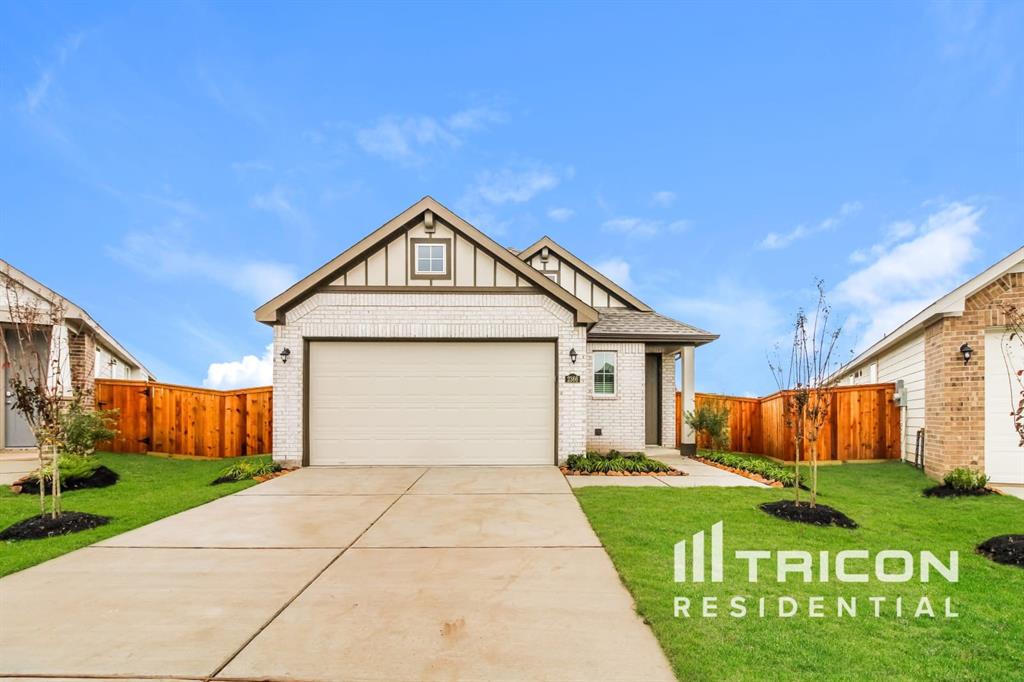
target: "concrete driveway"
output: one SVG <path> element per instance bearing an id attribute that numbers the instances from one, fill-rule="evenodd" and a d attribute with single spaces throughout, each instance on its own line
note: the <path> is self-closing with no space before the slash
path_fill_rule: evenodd
<path id="1" fill-rule="evenodd" d="M 672 672 L 652 633 L 641 619 L 560 472 L 553 467 L 365 468 L 306 468 L 0 580 L 0 675 L 179 677 L 189 679 L 413 680 L 672 680 Z"/>

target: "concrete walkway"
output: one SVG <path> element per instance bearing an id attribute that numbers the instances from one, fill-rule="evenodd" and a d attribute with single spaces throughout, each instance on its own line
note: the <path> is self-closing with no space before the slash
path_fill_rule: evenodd
<path id="1" fill-rule="evenodd" d="M 153 677 L 318 680 L 672 680 L 671 669 L 651 632 L 636 614 L 633 603 L 560 472 L 555 467 L 501 468 L 308 468 L 143 527 L 0 580 L 0 674 L 63 677 Z"/>
<path id="2" fill-rule="evenodd" d="M 708 486 L 721 487 L 770 487 L 761 483 L 719 468 L 713 467 L 690 458 L 681 456 L 678 450 L 667 448 L 648 448 L 646 453 L 648 457 L 664 462 L 673 468 L 685 472 L 686 476 L 567 476 L 570 486 L 574 488 L 593 486 L 639 487 L 675 487 L 682 488 Z"/>
<path id="3" fill-rule="evenodd" d="M 17 449 L 15 450 L 0 450 L 0 485 L 9 485 L 34 470 L 38 468 L 38 457 L 35 449 L 29 450 Z"/>

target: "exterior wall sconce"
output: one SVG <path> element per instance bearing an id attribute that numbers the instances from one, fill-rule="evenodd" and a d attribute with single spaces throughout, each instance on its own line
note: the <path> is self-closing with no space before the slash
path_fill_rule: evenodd
<path id="1" fill-rule="evenodd" d="M 289 348 L 285 347 L 280 353 L 280 358 L 281 356 L 282 363 L 287 363 L 289 357 L 291 353 Z"/>
<path id="2" fill-rule="evenodd" d="M 572 364 L 575 364 L 578 356 L 577 351 L 573 347 L 569 352 L 569 356 Z"/>
<path id="3" fill-rule="evenodd" d="M 971 358 L 973 353 L 973 349 L 967 343 L 961 345 L 959 350 L 964 360 L 964 364 L 967 365 Z"/>

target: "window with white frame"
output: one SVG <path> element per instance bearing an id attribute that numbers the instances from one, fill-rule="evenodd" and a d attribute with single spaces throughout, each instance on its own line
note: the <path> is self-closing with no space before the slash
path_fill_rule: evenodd
<path id="1" fill-rule="evenodd" d="M 594 372 L 593 391 L 594 395 L 615 395 L 616 389 L 616 352 L 612 351 L 597 351 L 593 353 L 593 368 Z"/>
<path id="2" fill-rule="evenodd" d="M 446 245 L 442 243 L 420 243 L 416 245 L 415 270 L 415 274 L 420 275 L 446 275 Z"/>

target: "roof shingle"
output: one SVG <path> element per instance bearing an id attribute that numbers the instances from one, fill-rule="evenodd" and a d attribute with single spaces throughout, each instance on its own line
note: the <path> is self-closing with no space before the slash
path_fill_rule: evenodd
<path id="1" fill-rule="evenodd" d="M 653 312 L 637 311 L 624 308 L 597 308 L 600 320 L 588 331 L 588 339 L 599 340 L 677 341 L 700 344 L 709 342 L 719 337 L 712 333 Z"/>

